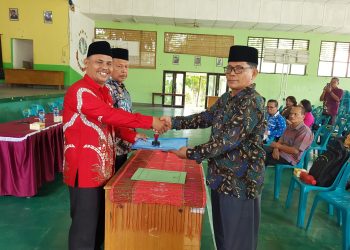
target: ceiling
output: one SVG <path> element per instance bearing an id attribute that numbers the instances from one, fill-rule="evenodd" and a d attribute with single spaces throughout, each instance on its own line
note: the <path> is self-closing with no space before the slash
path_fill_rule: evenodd
<path id="1" fill-rule="evenodd" d="M 117 22 L 140 23 L 194 27 L 202 27 L 257 30 L 262 30 L 323 33 L 340 34 L 350 34 L 350 0 L 74 0 L 76 10 L 84 14 L 94 20 L 104 20 Z"/>

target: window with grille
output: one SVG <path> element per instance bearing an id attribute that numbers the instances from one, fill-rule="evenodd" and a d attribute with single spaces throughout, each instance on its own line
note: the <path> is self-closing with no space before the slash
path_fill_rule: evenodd
<path id="1" fill-rule="evenodd" d="M 132 68 L 156 68 L 156 56 L 157 36 L 157 32 L 153 31 L 129 30 L 117 29 L 95 28 L 95 41 L 101 40 L 105 40 L 109 42 L 112 47 L 124 48 L 129 50 L 129 66 Z"/>
<path id="2" fill-rule="evenodd" d="M 227 58 L 229 51 L 230 47 L 234 44 L 234 38 L 235 37 L 231 36 L 200 34 L 178 33 L 174 33 L 166 32 L 164 36 L 164 53 L 182 54 L 186 54 L 204 56 Z"/>
<path id="3" fill-rule="evenodd" d="M 350 77 L 350 66 L 349 68 L 350 60 L 349 54 L 350 50 L 349 48 L 350 46 L 350 42 L 340 42 L 326 41 L 322 41 L 321 46 L 319 63 L 318 72 L 318 76 L 327 76 L 346 77 Z"/>
<path id="4" fill-rule="evenodd" d="M 254 47 L 258 50 L 259 66 L 259 71 L 263 73 L 284 73 L 296 75 L 305 75 L 306 71 L 306 65 L 298 64 L 288 64 L 269 62 L 264 61 L 264 49 L 280 49 L 297 50 L 301 50 L 308 51 L 309 47 L 309 40 L 293 39 L 276 38 L 254 37 L 248 37 L 248 46 Z"/>

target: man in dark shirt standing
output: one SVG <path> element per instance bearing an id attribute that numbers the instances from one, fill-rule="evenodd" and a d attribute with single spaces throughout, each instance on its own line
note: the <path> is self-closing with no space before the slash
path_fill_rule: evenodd
<path id="1" fill-rule="evenodd" d="M 263 135 L 266 129 L 266 122 L 264 118 L 264 100 L 256 91 L 254 81 L 258 73 L 257 67 L 258 61 L 258 52 L 255 48 L 244 46 L 231 46 L 229 55 L 228 64 L 225 70 L 228 87 L 232 90 L 222 95 L 215 104 L 204 112 L 184 117 L 161 117 L 174 129 L 190 129 L 211 127 L 211 135 L 209 141 L 191 148 L 183 147 L 173 152 L 181 158 L 196 160 L 198 163 L 208 158 L 208 170 L 207 183 L 211 189 L 211 197 L 214 229 L 216 245 L 218 250 L 229 249 L 245 250 L 256 249 L 257 245 L 260 216 L 260 197 L 264 176 L 264 165 L 265 153 L 262 146 Z"/>

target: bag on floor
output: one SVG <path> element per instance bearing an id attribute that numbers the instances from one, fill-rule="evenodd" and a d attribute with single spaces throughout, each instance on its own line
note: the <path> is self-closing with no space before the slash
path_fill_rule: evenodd
<path id="1" fill-rule="evenodd" d="M 349 157 L 349 152 L 344 146 L 343 141 L 339 138 L 331 138 L 327 145 L 327 150 L 323 153 L 318 156 L 314 161 L 308 173 L 313 176 L 316 180 L 316 186 L 328 187 L 332 185 L 342 167 Z"/>

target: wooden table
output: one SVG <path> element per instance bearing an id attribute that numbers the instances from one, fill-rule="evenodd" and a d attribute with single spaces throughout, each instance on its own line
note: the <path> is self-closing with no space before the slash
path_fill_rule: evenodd
<path id="1" fill-rule="evenodd" d="M 105 186 L 106 209 L 105 220 L 105 250 L 119 249 L 128 250 L 164 250 L 199 250 L 202 230 L 202 217 L 204 213 L 206 198 L 202 167 L 194 161 L 179 159 L 175 154 L 154 150 L 138 150 L 127 162 L 123 167 Z M 146 181 L 132 181 L 131 177 L 139 167 L 166 170 L 182 171 L 187 172 L 186 184 L 176 184 Z"/>
<path id="2" fill-rule="evenodd" d="M 52 113 L 46 116 L 46 127 L 42 130 L 38 131 L 29 129 L 29 123 L 36 121 L 34 117 L 24 119 L 0 124 L 0 195 L 11 195 L 21 197 L 27 197 L 36 195 L 42 184 L 49 181 L 53 181 L 57 172 L 62 172 L 63 162 L 63 127 L 62 123 L 54 123 Z"/>

